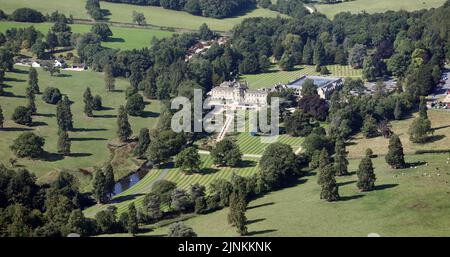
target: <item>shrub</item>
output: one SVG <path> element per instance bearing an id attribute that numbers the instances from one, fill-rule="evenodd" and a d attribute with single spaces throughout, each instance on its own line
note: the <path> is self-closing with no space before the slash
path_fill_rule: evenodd
<path id="1" fill-rule="evenodd" d="M 92 106 L 94 110 L 98 111 L 102 109 L 103 108 L 102 105 L 102 98 L 98 95 L 96 95 L 93 99 Z"/>
<path id="2" fill-rule="evenodd" d="M 45 143 L 45 142 L 44 138 L 38 136 L 31 132 L 28 132 L 21 134 L 18 138 L 13 141 L 13 145 L 10 146 L 10 149 L 19 157 L 28 157 L 35 158 L 40 156 L 43 152 L 43 147 Z"/>
<path id="3" fill-rule="evenodd" d="M 43 22 L 46 20 L 43 14 L 38 11 L 35 10 L 30 8 L 19 8 L 14 11 L 9 17 L 10 20 L 21 22 L 31 22 L 36 23 Z"/>
<path id="4" fill-rule="evenodd" d="M 28 108 L 23 106 L 17 106 L 12 116 L 12 120 L 18 124 L 30 126 L 32 123 L 32 114 L 31 109 Z"/>
<path id="5" fill-rule="evenodd" d="M 49 87 L 45 89 L 42 99 L 47 103 L 50 104 L 56 104 L 62 99 L 62 95 L 59 89 L 53 87 Z"/>

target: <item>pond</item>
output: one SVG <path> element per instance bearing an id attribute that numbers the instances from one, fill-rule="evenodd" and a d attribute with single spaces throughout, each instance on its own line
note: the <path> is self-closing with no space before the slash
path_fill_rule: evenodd
<path id="1" fill-rule="evenodd" d="M 135 172 L 123 178 L 116 183 L 115 186 L 113 196 L 117 195 L 127 190 L 138 183 L 141 180 L 147 175 L 150 169 L 145 164 Z"/>

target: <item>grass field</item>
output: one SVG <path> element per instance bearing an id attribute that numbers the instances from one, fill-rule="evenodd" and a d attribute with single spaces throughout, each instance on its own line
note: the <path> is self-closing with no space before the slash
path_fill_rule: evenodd
<path id="1" fill-rule="evenodd" d="M 364 11 L 368 13 L 375 13 L 384 12 L 390 10 L 394 11 L 403 10 L 411 11 L 423 9 L 435 8 L 441 6 L 446 0 L 375 0 L 355 0 L 336 4 L 315 4 L 314 6 L 317 10 L 319 12 L 324 14 L 330 18 L 333 18 L 335 14 L 342 12 L 360 13 Z"/>
<path id="2" fill-rule="evenodd" d="M 434 135 L 432 137 L 430 142 L 425 144 L 415 144 L 410 141 L 408 131 L 413 118 L 409 118 L 402 120 L 392 122 L 392 130 L 399 135 L 403 145 L 405 153 L 411 154 L 418 150 L 427 150 L 450 149 L 450 112 L 445 110 L 429 110 L 428 113 L 429 118 L 435 131 Z M 349 155 L 351 157 L 360 157 L 365 155 L 366 148 L 370 147 L 374 152 L 374 154 L 385 155 L 388 150 L 388 144 L 389 140 L 382 137 L 378 137 L 369 139 L 364 138 L 362 134 L 358 134 L 348 147 Z M 416 117 L 417 113 L 413 116 Z"/>
<path id="3" fill-rule="evenodd" d="M 390 169 L 381 157 L 373 160 L 375 168 L 377 189 L 371 192 L 361 193 L 356 187 L 356 175 L 338 178 L 339 190 L 342 201 L 331 203 L 325 202 L 319 199 L 320 189 L 315 175 L 302 178 L 295 186 L 271 193 L 250 203 L 246 213 L 248 221 L 249 236 L 359 236 L 364 237 L 371 233 L 377 233 L 383 236 L 448 236 L 450 232 L 450 203 L 448 199 L 450 192 L 448 185 L 450 178 L 450 164 L 446 163 L 449 154 L 407 156 L 407 162 L 425 161 L 429 165 L 421 165 L 414 169 L 396 170 Z M 236 229 L 228 225 L 227 220 L 228 209 L 205 215 L 192 218 L 183 223 L 192 227 L 199 236 L 237 236 Z M 168 227 L 162 227 L 141 236 L 160 236 L 166 234 Z M 351 160 L 349 169 L 354 173 L 360 160 Z"/>
<path id="4" fill-rule="evenodd" d="M 294 71 L 283 71 L 278 68 L 278 66 L 273 65 L 269 72 L 264 73 L 260 74 L 253 74 L 241 76 L 241 80 L 246 80 L 251 88 L 270 88 L 279 83 L 285 84 L 298 78 L 305 75 L 319 75 L 321 74 L 315 71 L 316 67 L 314 66 L 300 65 L 295 67 Z M 342 77 L 362 77 L 362 69 L 356 70 L 349 66 L 333 65 L 327 66 L 331 74 L 327 76 Z"/>
<path id="5" fill-rule="evenodd" d="M 213 30 L 226 31 L 231 30 L 233 26 L 240 23 L 243 19 L 251 17 L 275 17 L 282 14 L 266 9 L 259 8 L 244 14 L 229 18 L 223 19 L 217 19 L 191 15 L 191 14 L 184 12 L 165 9 L 159 7 L 131 5 L 125 4 L 109 3 L 101 1 L 101 8 L 107 10 L 112 14 L 106 17 L 109 21 L 127 23 L 132 23 L 132 14 L 133 10 L 144 13 L 148 24 L 165 27 L 181 28 L 188 29 L 198 29 L 202 23 L 207 23 Z M 28 7 L 36 9 L 44 13 L 50 13 L 56 10 L 67 15 L 73 15 L 74 18 L 87 19 L 91 18 L 87 14 L 85 8 L 85 0 L 67 0 L 63 1 L 45 0 L 0 0 L 0 9 L 2 9 L 7 13 L 11 13 L 16 9 L 22 7 Z"/>
<path id="6" fill-rule="evenodd" d="M 178 168 L 158 169 L 154 169 L 149 172 L 145 178 L 140 181 L 133 187 L 116 196 L 113 200 L 116 203 L 110 204 L 117 207 L 119 213 L 127 210 L 128 206 L 131 202 L 135 202 L 138 208 L 142 204 L 145 194 L 150 192 L 152 184 L 158 179 L 164 179 L 176 183 L 179 188 L 189 191 L 190 186 L 197 183 L 206 186 L 207 190 L 209 189 L 209 184 L 216 179 L 230 179 L 233 173 L 243 176 L 249 176 L 257 172 L 258 159 L 250 158 L 244 158 L 242 165 L 242 167 L 232 168 L 222 167 L 224 168 L 216 168 L 214 167 L 212 158 L 208 155 L 201 155 L 202 164 L 200 172 L 190 175 L 183 174 Z M 85 214 L 92 217 L 97 212 L 107 207 L 108 205 L 97 205 L 85 210 Z"/>
<path id="7" fill-rule="evenodd" d="M 27 100 L 24 95 L 28 76 L 27 68 L 17 66 L 18 71 L 13 73 L 8 72 L 4 84 L 5 95 L 0 96 L 0 103 L 6 120 L 4 129 L 0 131 L 0 161 L 7 162 L 13 155 L 9 148 L 15 138 L 25 131 L 32 131 L 46 139 L 44 150 L 49 153 L 41 160 L 19 159 L 18 164 L 31 170 L 39 177 L 44 178 L 63 168 L 70 169 L 88 168 L 95 166 L 101 166 L 109 159 L 110 155 L 107 144 L 110 140 L 116 138 L 116 118 L 118 107 L 125 104 L 124 90 L 129 84 L 128 80 L 116 79 L 116 92 L 107 92 L 104 87 L 103 74 L 89 71 L 79 72 L 73 72 L 63 71 L 63 75 L 53 77 L 39 69 L 39 83 L 41 91 L 50 86 L 59 88 L 62 93 L 68 95 L 73 102 L 72 109 L 75 131 L 69 133 L 72 140 L 72 155 L 64 158 L 56 154 L 57 150 L 57 127 L 55 115 L 57 106 L 44 103 L 40 94 L 36 96 L 38 115 L 33 118 L 35 125 L 30 128 L 16 124 L 10 119 L 15 108 L 20 105 L 27 106 Z M 154 126 L 159 113 L 159 101 L 148 101 L 144 117 L 130 117 L 130 122 L 133 130 L 136 135 L 141 128 Z M 107 109 L 100 111 L 94 111 L 95 118 L 87 118 L 83 113 L 83 94 L 88 85 L 94 95 L 99 94 L 102 98 L 103 104 Z M 123 175 L 135 169 L 136 165 L 130 163 L 123 166 L 124 170 L 116 170 L 118 175 Z"/>
<path id="8" fill-rule="evenodd" d="M 102 45 L 106 47 L 115 48 L 124 50 L 139 49 L 145 47 L 150 47 L 152 38 L 154 37 L 158 38 L 169 37 L 174 33 L 168 31 L 132 28 L 114 27 L 110 26 L 111 29 L 114 35 L 106 42 L 102 42 Z M 7 22 L 0 22 L 0 32 L 4 32 L 8 29 L 13 28 L 22 28 L 26 27 L 33 26 L 45 35 L 53 25 L 52 23 L 29 23 Z M 75 33 L 86 33 L 90 31 L 92 25 L 75 24 L 71 24 L 72 31 Z"/>

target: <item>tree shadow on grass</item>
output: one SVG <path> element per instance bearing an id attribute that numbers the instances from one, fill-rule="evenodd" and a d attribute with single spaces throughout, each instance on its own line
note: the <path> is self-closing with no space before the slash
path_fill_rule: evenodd
<path id="1" fill-rule="evenodd" d="M 22 79 L 13 78 L 9 77 L 5 77 L 4 80 L 6 82 L 26 82 L 26 80 Z"/>
<path id="2" fill-rule="evenodd" d="M 55 76 L 55 77 L 64 78 L 68 77 L 72 77 L 72 75 L 71 74 L 61 73 L 56 75 Z"/>
<path id="3" fill-rule="evenodd" d="M 248 225 L 260 222 L 266 220 L 265 218 L 262 218 L 258 219 L 248 220 L 246 223 L 246 225 Z"/>
<path id="4" fill-rule="evenodd" d="M 37 127 L 46 126 L 48 125 L 48 123 L 40 121 L 34 121 L 32 124 L 33 127 Z"/>
<path id="5" fill-rule="evenodd" d="M 340 201 L 349 201 L 359 199 L 365 196 L 363 195 L 354 195 L 352 196 L 342 196 L 340 197 Z"/>
<path id="6" fill-rule="evenodd" d="M 338 185 L 339 187 L 355 183 L 357 182 L 354 180 L 351 181 L 342 182 L 338 183 Z"/>
<path id="7" fill-rule="evenodd" d="M 140 196 L 142 196 L 145 194 L 130 194 L 132 195 L 128 195 L 116 197 L 113 199 L 112 199 L 111 203 L 120 203 L 126 201 L 133 200 Z"/>
<path id="8" fill-rule="evenodd" d="M 54 153 L 44 152 L 41 157 L 41 159 L 45 161 L 52 162 L 59 161 L 64 159 L 64 157 L 63 155 L 58 153 Z"/>
<path id="9" fill-rule="evenodd" d="M 111 110 L 115 110 L 115 108 L 103 106 L 102 107 L 100 111 L 106 111 Z"/>
<path id="10" fill-rule="evenodd" d="M 249 232 L 247 235 L 250 236 L 265 234 L 278 231 L 277 229 L 269 229 L 265 230 L 262 230 Z"/>
<path id="11" fill-rule="evenodd" d="M 432 135 L 434 136 L 429 136 L 427 142 L 425 143 L 433 143 L 441 140 L 445 138 L 447 136 L 443 135 Z"/>
<path id="12" fill-rule="evenodd" d="M 442 126 L 438 127 L 432 129 L 437 130 L 448 128 L 450 127 L 450 125 L 443 125 L 445 126 Z"/>
<path id="13" fill-rule="evenodd" d="M 97 118 L 117 118 L 117 115 L 105 114 L 103 115 L 95 115 L 92 117 Z"/>
<path id="14" fill-rule="evenodd" d="M 249 207 L 246 208 L 247 210 L 254 209 L 267 206 L 273 205 L 276 203 L 272 202 L 267 202 L 269 203 L 265 203 Z"/>
<path id="15" fill-rule="evenodd" d="M 36 116 L 47 117 L 49 118 L 54 117 L 57 115 L 49 113 L 48 114 L 46 113 L 39 113 L 37 114 L 36 115 Z"/>
<path id="16" fill-rule="evenodd" d="M 252 160 L 241 160 L 241 163 L 240 161 L 239 167 L 244 168 L 256 167 L 257 166 L 257 162 Z"/>
<path id="17" fill-rule="evenodd" d="M 82 137 L 80 138 L 72 138 L 69 140 L 74 141 L 81 141 L 79 142 L 88 141 L 105 141 L 108 139 L 104 138 L 88 137 Z"/>
<path id="18" fill-rule="evenodd" d="M 21 98 L 26 98 L 26 96 L 18 95 L 13 94 L 15 93 L 9 92 L 3 92 L 2 96 L 6 97 Z"/>
<path id="19" fill-rule="evenodd" d="M 427 163 L 423 161 L 417 161 L 415 162 L 406 163 L 406 168 L 416 167 L 425 165 Z"/>
<path id="20" fill-rule="evenodd" d="M 12 71 L 14 73 L 23 74 L 27 74 L 30 73 L 26 70 L 18 69 L 14 68 Z"/>
<path id="21" fill-rule="evenodd" d="M 383 185 L 376 185 L 374 190 L 383 190 L 393 188 L 398 186 L 398 184 L 385 184 Z"/>
<path id="22" fill-rule="evenodd" d="M 107 131 L 107 129 L 99 128 L 75 128 L 71 131 L 76 132 L 92 132 L 103 131 Z"/>
<path id="23" fill-rule="evenodd" d="M 155 112 L 148 111 L 144 111 L 140 116 L 140 117 L 145 118 L 156 118 L 160 116 L 160 114 Z"/>
<path id="24" fill-rule="evenodd" d="M 204 175 L 210 175 L 215 173 L 219 171 L 220 171 L 220 169 L 210 168 L 204 168 L 200 170 L 199 174 Z"/>
<path id="25" fill-rule="evenodd" d="M 93 155 L 90 153 L 72 153 L 68 156 L 76 158 L 82 157 L 86 157 L 91 156 Z"/>
<path id="26" fill-rule="evenodd" d="M 122 38 L 114 37 L 109 37 L 104 41 L 106 42 L 108 42 L 115 43 L 113 42 L 122 43 L 126 41 Z"/>
<path id="27" fill-rule="evenodd" d="M 19 128 L 7 127 L 3 127 L 5 128 L 1 128 L 0 131 L 11 132 L 20 132 L 31 131 L 34 129 L 26 128 Z"/>

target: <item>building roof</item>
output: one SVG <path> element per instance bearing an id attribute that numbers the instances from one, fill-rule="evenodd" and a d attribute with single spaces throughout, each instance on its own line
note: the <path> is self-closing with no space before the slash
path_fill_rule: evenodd
<path id="1" fill-rule="evenodd" d="M 329 77 L 309 76 L 303 76 L 298 79 L 291 82 L 287 85 L 288 88 L 301 89 L 306 80 L 310 79 L 313 80 L 314 84 L 319 88 L 325 87 L 332 83 L 333 83 L 342 79 L 341 78 Z"/>

